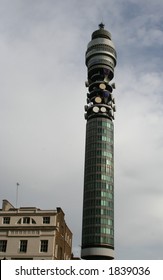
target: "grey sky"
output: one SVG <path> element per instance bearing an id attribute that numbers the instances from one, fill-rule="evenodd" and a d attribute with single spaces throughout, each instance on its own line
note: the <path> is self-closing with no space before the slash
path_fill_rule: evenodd
<path id="1" fill-rule="evenodd" d="M 93 32 L 101 21 L 105 22 L 105 27 L 110 31 L 118 54 L 118 61 L 115 73 L 115 82 L 117 87 L 115 94 L 117 109 L 115 121 L 115 231 L 116 259 L 163 259 L 163 189 L 162 185 L 163 177 L 163 96 L 162 92 L 163 70 L 163 0 L 86 0 L 82 1 L 68 0 L 63 1 L 47 0 L 0 0 L 0 151 L 0 199 L 7 199 L 15 205 L 16 199 L 16 182 L 20 182 L 18 206 L 35 206 L 45 209 L 52 209 L 58 206 L 62 207 L 66 215 L 67 222 L 73 232 L 73 250 L 75 255 L 80 255 L 84 159 L 85 131 L 84 108 L 87 90 L 84 85 L 87 75 L 84 58 L 87 45 Z"/>

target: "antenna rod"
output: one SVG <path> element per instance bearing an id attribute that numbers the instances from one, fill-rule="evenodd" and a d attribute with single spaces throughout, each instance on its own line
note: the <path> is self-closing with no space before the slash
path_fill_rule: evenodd
<path id="1" fill-rule="evenodd" d="M 17 185 L 16 192 L 16 209 L 18 205 L 18 195 L 19 185 L 21 184 L 17 183 L 15 184 Z"/>

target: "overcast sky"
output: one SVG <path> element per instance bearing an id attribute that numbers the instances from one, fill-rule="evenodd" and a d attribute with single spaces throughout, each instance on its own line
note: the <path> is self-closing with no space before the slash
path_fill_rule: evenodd
<path id="1" fill-rule="evenodd" d="M 110 31 L 117 51 L 118 57 L 114 81 L 116 85 L 115 96 L 117 108 L 115 122 L 115 245 L 116 259 L 163 259 L 163 83 L 163 0 L 61 0 L 0 0 L 0 200 L 7 199 L 16 207 L 16 183 L 19 182 L 18 206 L 34 206 L 44 209 L 54 209 L 59 206 L 64 210 L 67 223 L 73 233 L 73 251 L 75 255 L 80 255 L 81 238 L 85 135 L 84 105 L 86 104 L 86 94 L 85 81 L 87 77 L 87 70 L 85 64 L 85 51 L 93 31 L 98 29 L 98 24 L 103 21 L 106 29 Z"/>

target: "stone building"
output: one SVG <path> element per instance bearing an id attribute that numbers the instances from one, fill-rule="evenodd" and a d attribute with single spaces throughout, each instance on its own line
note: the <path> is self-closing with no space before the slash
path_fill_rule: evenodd
<path id="1" fill-rule="evenodd" d="M 0 210 L 0 259 L 19 260 L 21 259 L 28 260 L 70 260 L 72 253 L 72 233 L 65 221 L 65 214 L 61 208 L 56 208 L 56 210 L 42 210 L 38 208 L 34 207 L 25 207 L 15 208 L 8 200 L 3 200 L 2 207 Z"/>

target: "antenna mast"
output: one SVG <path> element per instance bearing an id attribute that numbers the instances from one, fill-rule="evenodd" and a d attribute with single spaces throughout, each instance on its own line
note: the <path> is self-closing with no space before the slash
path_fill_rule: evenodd
<path id="1" fill-rule="evenodd" d="M 20 185 L 17 181 L 16 186 L 17 186 L 16 189 L 16 209 L 18 205 L 18 197 L 19 185 Z"/>

